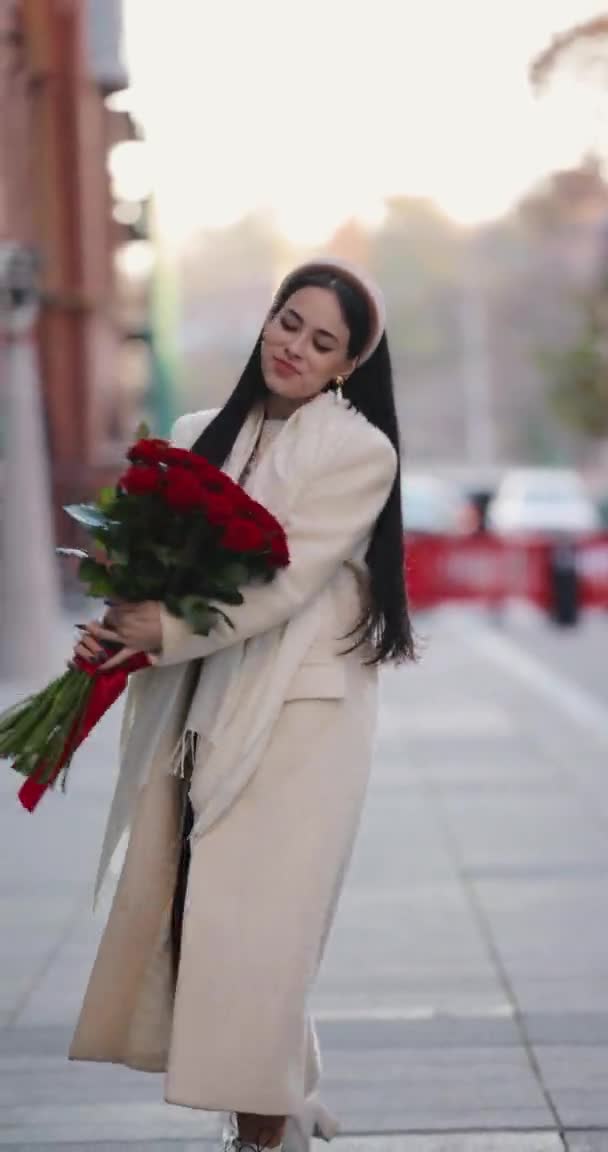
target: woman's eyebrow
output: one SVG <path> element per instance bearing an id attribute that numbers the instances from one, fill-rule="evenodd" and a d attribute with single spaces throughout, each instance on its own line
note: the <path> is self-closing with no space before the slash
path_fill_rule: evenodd
<path id="1" fill-rule="evenodd" d="M 316 330 L 318 334 L 323 335 L 329 337 L 337 343 L 338 343 L 338 339 L 335 334 L 325 329 L 320 328 Z M 290 307 L 287 311 L 291 313 L 300 323 L 303 323 L 303 318 L 294 308 Z"/>

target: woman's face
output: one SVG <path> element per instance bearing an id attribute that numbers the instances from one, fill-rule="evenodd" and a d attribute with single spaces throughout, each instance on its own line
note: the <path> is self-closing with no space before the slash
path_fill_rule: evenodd
<path id="1" fill-rule="evenodd" d="M 337 297 L 331 289 L 307 286 L 293 292 L 276 314 L 268 319 L 264 327 L 261 349 L 261 367 L 268 390 L 294 408 L 317 395 L 338 375 L 346 376 L 355 368 L 356 360 L 348 357 L 349 331 L 343 317 Z"/>

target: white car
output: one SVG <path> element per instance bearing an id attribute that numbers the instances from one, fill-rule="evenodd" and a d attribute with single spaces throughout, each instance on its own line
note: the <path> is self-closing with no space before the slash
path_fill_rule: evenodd
<path id="1" fill-rule="evenodd" d="M 534 468 L 510 468 L 502 478 L 495 495 L 488 508 L 487 525 L 489 530 L 501 535 L 526 533 L 583 534 L 601 530 L 601 519 L 599 511 L 591 499 L 579 474 L 574 470 L 562 468 Z"/>
<path id="2" fill-rule="evenodd" d="M 470 511 L 461 494 L 449 483 L 429 473 L 405 471 L 401 481 L 402 509 L 405 532 L 432 534 L 454 533 L 459 534 L 467 530 L 467 515 Z"/>

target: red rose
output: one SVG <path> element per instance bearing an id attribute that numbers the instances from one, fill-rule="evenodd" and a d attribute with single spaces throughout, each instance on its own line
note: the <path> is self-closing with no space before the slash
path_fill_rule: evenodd
<path id="1" fill-rule="evenodd" d="M 169 445 L 166 450 L 163 457 L 163 461 L 169 465 L 176 465 L 182 468 L 198 472 L 198 458 L 191 451 Z"/>
<path id="2" fill-rule="evenodd" d="M 131 495 L 153 494 L 160 491 L 163 485 L 163 477 L 158 469 L 150 466 L 133 465 L 120 479 L 119 484 L 125 492 Z"/>
<path id="3" fill-rule="evenodd" d="M 231 552 L 260 552 L 264 550 L 265 541 L 263 531 L 252 521 L 234 517 L 227 526 L 222 539 L 222 546 Z"/>
<path id="4" fill-rule="evenodd" d="M 240 505 L 239 493 L 241 491 L 227 475 L 220 470 L 206 463 L 206 469 L 200 477 L 206 491 L 222 495 L 231 500 L 234 508 Z"/>
<path id="5" fill-rule="evenodd" d="M 203 480 L 214 479 L 219 475 L 220 479 L 226 478 L 224 473 L 214 465 L 210 463 L 207 459 L 195 453 L 190 453 L 191 459 L 191 465 L 193 469 Z"/>
<path id="6" fill-rule="evenodd" d="M 181 511 L 189 510 L 193 508 L 201 508 L 203 504 L 203 495 L 200 483 L 194 474 L 181 468 L 170 468 L 167 474 L 166 498 L 169 506 L 176 510 Z"/>
<path id="7" fill-rule="evenodd" d="M 262 505 L 256 502 L 252 502 L 251 514 L 257 524 L 267 533 L 273 534 L 280 530 L 280 526 L 274 516 Z"/>
<path id="8" fill-rule="evenodd" d="M 215 526 L 226 526 L 233 519 L 235 512 L 233 501 L 225 493 L 219 492 L 213 492 L 203 488 L 202 497 L 204 511 L 209 522 Z"/>
<path id="9" fill-rule="evenodd" d="M 126 457 L 133 462 L 141 462 L 149 464 L 156 464 L 164 461 L 169 447 L 167 440 L 156 438 L 138 440 L 129 450 Z"/>

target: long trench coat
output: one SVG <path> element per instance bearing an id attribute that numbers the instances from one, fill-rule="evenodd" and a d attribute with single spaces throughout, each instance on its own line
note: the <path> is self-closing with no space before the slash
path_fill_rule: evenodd
<path id="1" fill-rule="evenodd" d="M 368 782 L 377 704 L 377 668 L 364 663 L 371 653 L 365 645 L 346 653 L 352 641 L 343 639 L 359 618 L 369 585 L 364 552 L 397 473 L 397 454 L 388 439 L 351 406 L 324 393 L 290 416 L 257 467 L 252 493 L 277 515 L 286 529 L 292 563 L 269 584 L 247 588 L 243 605 L 229 609 L 234 629 L 219 624 L 207 637 L 193 635 L 184 623 L 162 611 L 163 643 L 155 666 L 132 676 L 121 737 L 121 764 L 100 861 L 98 888 L 119 839 L 129 829 L 128 848 L 69 1052 L 70 1059 L 118 1062 L 137 1069 L 165 1072 L 165 1100 L 194 1108 L 288 1116 L 284 1147 L 292 1152 L 308 1149 L 312 1133 L 329 1140 L 340 1127 L 319 1099 L 320 1051 L 308 1003 L 351 856 Z M 169 769 L 171 752 L 187 725 L 202 734 L 189 792 L 195 815 L 177 984 L 171 975 L 170 916 L 179 852 L 183 783 Z M 230 475 L 238 476 L 256 438 L 262 412 L 256 408 L 247 419 L 225 466 Z M 175 443 L 190 447 L 213 414 L 201 412 L 179 419 L 171 436 Z M 191 672 L 202 669 L 195 690 Z"/>

